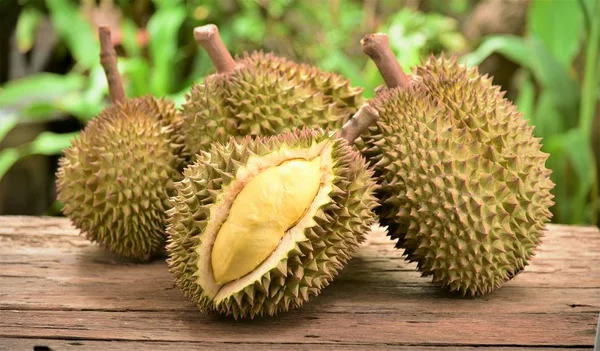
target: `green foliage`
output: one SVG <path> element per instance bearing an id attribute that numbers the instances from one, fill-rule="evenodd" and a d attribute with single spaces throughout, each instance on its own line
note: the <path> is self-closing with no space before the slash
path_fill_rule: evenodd
<path id="1" fill-rule="evenodd" d="M 152 0 L 142 14 L 136 13 L 130 1 L 115 1 L 124 9 L 120 24 L 119 70 L 122 74 L 127 95 L 133 97 L 149 94 L 169 97 L 181 105 L 189 88 L 214 70 L 210 60 L 196 45 L 191 34 L 193 27 L 208 23 L 216 23 L 227 46 L 234 55 L 251 50 L 262 49 L 344 75 L 355 85 L 365 87 L 365 97 L 373 97 L 375 87 L 384 84 L 374 65 L 361 53 L 359 40 L 365 33 L 378 31 L 388 33 L 393 51 L 404 68 L 409 70 L 430 54 L 464 52 L 466 44 L 455 19 L 445 15 L 464 16 L 472 6 L 469 0 L 431 0 L 427 7 L 436 11 L 424 13 L 402 7 L 401 2 L 387 1 L 377 2 L 377 8 L 370 2 L 334 0 L 325 1 L 275 0 L 266 1 L 234 0 L 225 2 L 218 0 Z M 518 76 L 520 89 L 516 101 L 518 108 L 535 128 L 536 135 L 543 137 L 544 150 L 551 154 L 547 164 L 553 171 L 556 201 L 554 221 L 568 223 L 596 223 L 598 210 L 598 167 L 590 139 L 597 111 L 599 73 L 600 0 L 532 0 L 529 8 L 527 33 L 525 37 L 498 35 L 487 37 L 476 50 L 462 58 L 468 65 L 478 65 L 494 52 L 503 55 L 522 66 Z M 55 55 L 68 62 L 71 57 L 74 63 L 67 74 L 41 73 L 7 83 L 0 88 L 0 141 L 19 123 L 26 121 L 44 121 L 63 116 L 74 116 L 84 125 L 107 105 L 107 85 L 98 58 L 99 48 L 94 27 L 82 13 L 75 0 L 47 0 L 45 13 L 33 6 L 25 6 L 18 19 L 15 38 L 18 50 L 25 53 L 35 47 L 35 32 L 45 15 L 49 17 L 59 39 Z M 57 154 L 77 135 L 42 133 L 33 142 L 0 151 L 0 178 L 19 159 L 35 154 Z"/>
<path id="2" fill-rule="evenodd" d="M 384 16 L 380 28 L 365 28 L 363 7 L 359 2 L 274 0 L 266 2 L 247 0 L 233 1 L 228 8 L 219 0 L 166 1 L 154 0 L 155 9 L 145 25 L 140 27 L 135 18 L 123 16 L 119 27 L 123 56 L 119 58 L 119 69 L 123 76 L 126 93 L 130 98 L 148 94 L 171 97 L 178 104 L 182 103 L 192 84 L 198 82 L 213 69 L 207 55 L 198 54 L 191 32 L 193 27 L 207 23 L 219 24 L 222 38 L 234 54 L 261 48 L 347 76 L 354 84 L 365 86 L 366 96 L 371 96 L 375 87 L 382 81 L 374 66 L 367 63 L 366 56 L 356 54 L 359 39 L 366 31 L 392 31 L 393 48 L 404 65 L 411 68 L 430 52 L 461 50 L 465 41 L 457 31 L 456 21 L 438 14 L 423 14 L 406 9 Z M 99 63 L 99 47 L 93 26 L 73 0 L 47 0 L 46 4 L 49 17 L 60 40 L 59 46 L 64 47 L 75 63 L 70 72 L 64 75 L 41 73 L 10 82 L 0 88 L 0 117 L 4 119 L 0 131 L 0 141 L 19 122 L 29 120 L 43 121 L 67 115 L 75 116 L 84 124 L 99 113 L 106 106 L 107 86 L 103 71 Z M 59 153 L 67 145 L 72 135 L 40 134 L 33 142 L 0 151 L 0 178 L 19 159 L 36 153 L 45 154 Z M 27 52 L 33 48 L 37 26 L 46 14 L 33 7 L 25 7 L 19 18 L 16 33 L 16 41 L 20 51 Z M 138 40 L 141 33 L 147 34 L 149 41 L 145 43 Z M 123 1 L 120 6 L 128 6 L 129 2 Z"/>
<path id="3" fill-rule="evenodd" d="M 494 52 L 500 53 L 523 67 L 524 71 L 517 101 L 519 108 L 535 127 L 536 135 L 544 138 L 544 150 L 551 154 L 547 164 L 553 171 L 553 181 L 557 184 L 554 191 L 556 203 L 554 207 L 555 221 L 563 223 L 597 223 L 598 203 L 598 184 L 597 167 L 591 143 L 591 137 L 598 96 L 597 89 L 600 75 L 597 69 L 599 62 L 598 52 L 600 17 L 600 0 L 565 1 L 555 0 L 533 0 L 529 9 L 527 37 L 523 38 L 511 36 L 490 36 L 472 53 L 462 58 L 468 65 L 477 65 Z M 579 53 L 583 56 L 585 64 L 580 77 L 576 76 L 575 59 Z M 582 46 L 583 37 L 588 38 Z"/>

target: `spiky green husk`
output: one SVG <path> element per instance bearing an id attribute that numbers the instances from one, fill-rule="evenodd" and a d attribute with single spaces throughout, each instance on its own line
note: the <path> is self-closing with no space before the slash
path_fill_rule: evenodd
<path id="1" fill-rule="evenodd" d="M 299 64 L 274 55 L 256 52 L 238 59 L 236 68 L 232 73 L 209 76 L 202 84 L 194 85 L 183 108 L 186 154 L 190 156 L 209 149 L 212 142 L 226 143 L 230 137 L 243 137 L 249 135 L 275 135 L 298 127 L 338 129 L 349 119 L 362 103 L 362 89 L 349 86 L 348 80 L 337 74 L 325 72 L 305 64 Z"/>
<path id="2" fill-rule="evenodd" d="M 370 157 L 380 188 L 378 195 L 382 205 L 377 210 L 383 225 L 389 226 L 389 234 L 406 253 L 409 261 L 416 261 L 423 276 L 432 276 L 435 283 L 450 290 L 472 295 L 484 294 L 492 291 L 524 269 L 540 242 L 545 222 L 552 216 L 548 209 L 552 204 L 550 172 L 544 165 L 548 155 L 540 151 L 540 140 L 532 135 L 533 130 L 489 78 L 480 76 L 474 68 L 468 69 L 460 66 L 453 60 L 431 58 L 426 64 L 416 70 L 415 84 L 408 88 L 398 88 L 384 91 L 372 102 L 380 114 L 380 120 L 363 139 L 363 154 Z"/>
<path id="3" fill-rule="evenodd" d="M 330 138 L 328 134 L 311 130 L 288 132 L 274 137 L 246 138 L 223 145 L 214 143 L 210 151 L 199 156 L 194 164 L 186 168 L 183 181 L 176 183 L 177 195 L 171 199 L 172 207 L 168 212 L 168 225 L 169 241 L 167 248 L 169 255 L 168 263 L 178 285 L 187 297 L 191 298 L 203 312 L 215 312 L 240 318 L 271 315 L 300 306 L 311 297 L 319 294 L 341 270 L 364 239 L 374 220 L 372 209 L 377 205 L 373 192 L 376 186 L 372 178 L 372 172 L 367 170 L 364 159 L 341 139 L 332 140 L 334 185 L 330 195 L 331 201 L 321 207 L 314 218 L 318 226 L 303 229 L 306 240 L 295 243 L 294 248 L 281 258 L 278 265 L 270 270 L 259 279 L 216 304 L 197 283 L 199 255 L 195 250 L 202 241 L 209 218 L 211 208 L 224 188 L 230 184 L 238 169 L 254 156 L 262 156 L 282 148 L 305 148 Z"/>
<path id="4" fill-rule="evenodd" d="M 168 198 L 173 190 L 173 183 L 181 177 L 179 170 L 183 167 L 183 160 L 178 154 L 182 148 L 173 126 L 177 124 L 180 116 L 171 102 L 151 97 L 143 97 L 112 105 L 106 109 L 96 118 L 89 122 L 85 129 L 65 152 L 59 163 L 57 178 L 58 199 L 65 203 L 63 212 L 86 237 L 113 252 L 124 257 L 146 260 L 163 250 L 166 241 L 165 228 L 165 211 L 168 205 Z"/>

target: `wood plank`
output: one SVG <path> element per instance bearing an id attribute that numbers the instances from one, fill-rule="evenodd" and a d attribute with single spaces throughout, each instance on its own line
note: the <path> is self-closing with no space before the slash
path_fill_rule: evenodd
<path id="1" fill-rule="evenodd" d="M 348 311 L 341 313 L 311 313 L 300 309 L 271 318 L 262 318 L 249 321 L 238 321 L 215 315 L 205 315 L 192 311 L 146 312 L 58 311 L 21 311 L 3 310 L 0 320 L 0 337 L 28 337 L 45 338 L 140 341 L 236 342 L 330 343 L 411 345 L 463 344 L 468 345 L 578 346 L 578 347 L 593 345 L 598 313 L 564 313 L 560 314 L 540 313 L 505 314 L 501 313 L 415 313 L 409 310 L 400 315 L 392 313 L 365 314 Z"/>
<path id="2" fill-rule="evenodd" d="M 37 346 L 40 351 L 79 351 L 83 350 L 112 351 L 119 349 L 131 351 L 145 351 L 149 350 L 158 351 L 189 350 L 224 350 L 253 351 L 266 349 L 310 351 L 329 350 L 363 350 L 368 351 L 372 350 L 393 349 L 399 351 L 527 351 L 548 351 L 548 347 L 511 347 L 478 345 L 474 346 L 439 345 L 435 346 L 413 345 L 398 345 L 382 344 L 356 345 L 344 343 L 328 344 L 315 344 L 305 343 L 301 344 L 287 343 L 230 343 L 196 342 L 161 342 L 139 341 L 101 341 L 80 339 L 72 340 L 5 338 L 0 338 L 0 350 L 32 350 Z M 553 347 L 551 351 L 559 351 L 563 350 L 576 351 L 590 350 L 590 348 L 573 348 Z"/>
<path id="3" fill-rule="evenodd" d="M 59 349 L 88 348 L 68 343 L 74 340 L 97 349 L 115 348 L 113 340 L 128 343 L 127 349 L 165 349 L 175 342 L 178 348 L 191 347 L 237 348 L 245 342 L 252 348 L 277 348 L 280 342 L 292 349 L 315 349 L 337 347 L 344 349 L 373 349 L 388 346 L 403 350 L 432 349 L 455 350 L 465 346 L 493 350 L 547 347 L 589 347 L 593 344 L 600 303 L 600 234 L 597 228 L 550 225 L 539 252 L 525 272 L 493 294 L 477 298 L 464 298 L 445 293 L 429 283 L 430 279 L 420 277 L 413 264 L 407 263 L 381 230 L 376 230 L 337 280 L 318 297 L 298 310 L 273 318 L 236 322 L 226 318 L 203 315 L 176 289 L 163 261 L 139 264 L 112 255 L 89 243 L 64 218 L 0 217 L 0 337 L 0 346 L 28 345 L 39 339 L 60 343 L 49 344 Z"/>

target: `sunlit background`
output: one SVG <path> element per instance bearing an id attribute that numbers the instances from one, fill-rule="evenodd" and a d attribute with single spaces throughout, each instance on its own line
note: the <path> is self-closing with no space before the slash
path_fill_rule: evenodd
<path id="1" fill-rule="evenodd" d="M 551 154 L 547 165 L 552 169 L 555 188 L 554 223 L 598 223 L 600 143 L 600 116 L 598 110 L 600 10 L 592 11 L 595 0 L 447 0 L 331 1 L 255 0 L 74 1 L 66 0 L 28 1 L 0 0 L 0 214 L 60 215 L 61 204 L 55 201 L 54 175 L 60 153 L 86 124 L 108 104 L 106 83 L 98 58 L 97 25 L 111 26 L 128 97 L 148 94 L 171 97 L 180 104 L 189 88 L 212 72 L 212 66 L 206 54 L 197 48 L 192 35 L 193 27 L 208 23 L 216 23 L 230 51 L 235 54 L 261 49 L 346 75 L 354 85 L 365 87 L 365 97 L 373 97 L 373 89 L 383 83 L 376 69 L 361 52 L 359 41 L 364 34 L 377 31 L 389 34 L 392 47 L 402 65 L 409 70 L 430 54 L 456 55 L 467 65 L 480 65 L 480 71 L 491 75 L 535 128 L 536 135 L 543 138 L 544 150 Z"/>

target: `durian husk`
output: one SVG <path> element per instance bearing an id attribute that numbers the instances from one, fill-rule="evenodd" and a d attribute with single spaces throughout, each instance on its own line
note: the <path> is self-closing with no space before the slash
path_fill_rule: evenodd
<path id="1" fill-rule="evenodd" d="M 385 89 L 371 102 L 380 114 L 380 119 L 360 141 L 361 151 L 373 166 L 377 181 L 381 186 L 377 194 L 381 204 L 376 210 L 383 225 L 388 226 L 389 234 L 405 252 L 408 260 L 416 262 L 423 276 L 433 276 L 433 282 L 447 289 L 466 295 L 477 295 L 489 293 L 524 269 L 541 241 L 545 224 L 551 217 L 549 209 L 552 205 L 550 171 L 544 166 L 548 155 L 541 151 L 540 139 L 533 136 L 533 129 L 488 77 L 479 75 L 476 68 L 465 68 L 452 59 L 431 57 L 425 64 L 417 68 L 410 87 Z"/>
<path id="2" fill-rule="evenodd" d="M 166 240 L 165 227 L 165 212 L 168 207 L 168 197 L 173 193 L 173 183 L 182 178 L 180 173 L 185 160 L 180 156 L 183 146 L 175 128 L 181 125 L 181 117 L 172 102 L 147 96 L 111 105 L 96 118 L 89 122 L 78 138 L 64 152 L 64 157 L 60 158 L 57 174 L 57 199 L 65 203 L 63 212 L 88 239 L 121 256 L 145 261 L 163 251 Z"/>
<path id="3" fill-rule="evenodd" d="M 255 52 L 236 59 L 236 69 L 230 73 L 218 74 L 207 77 L 202 84 L 194 85 L 183 106 L 183 129 L 187 156 L 191 157 L 197 153 L 208 150 L 213 142 L 227 143 L 230 137 L 238 137 L 263 135 L 268 136 L 290 131 L 297 127 L 338 129 L 349 119 L 362 103 L 362 88 L 352 87 L 347 79 L 337 74 L 325 72 L 309 65 L 296 63 L 269 53 Z"/>
<path id="4" fill-rule="evenodd" d="M 172 207 L 168 212 L 168 225 L 169 241 L 167 248 L 169 255 L 168 264 L 177 284 L 186 296 L 193 300 L 202 312 L 216 312 L 236 318 L 253 318 L 257 316 L 272 315 L 298 307 L 325 288 L 345 265 L 365 237 L 375 219 L 372 210 L 377 204 L 373 192 L 376 186 L 372 178 L 372 172 L 366 168 L 365 160 L 342 139 L 332 139 L 330 133 L 307 129 L 300 131 L 296 130 L 271 137 L 233 139 L 227 144 L 214 143 L 210 150 L 199 155 L 195 162 L 184 170 L 184 180 L 175 184 L 177 193 L 171 200 Z M 207 226 L 213 227 L 211 215 L 216 216 L 215 204 L 227 208 L 227 201 L 232 202 L 228 194 L 238 173 L 246 174 L 245 168 L 251 160 L 280 152 L 296 155 L 299 149 L 310 148 L 320 144 L 327 145 L 332 178 L 329 188 L 328 201 L 314 209 L 315 213 L 311 218 L 305 218 L 299 222 L 312 222 L 310 226 L 299 228 L 302 239 L 291 241 L 290 249 L 282 251 L 279 247 L 260 267 L 261 271 L 250 273 L 234 283 L 236 288 L 227 285 L 219 286 L 202 285 L 201 281 L 213 273 L 207 270 L 199 270 L 199 261 L 208 261 L 209 257 L 200 257 L 199 252 L 204 240 L 209 240 Z"/>

